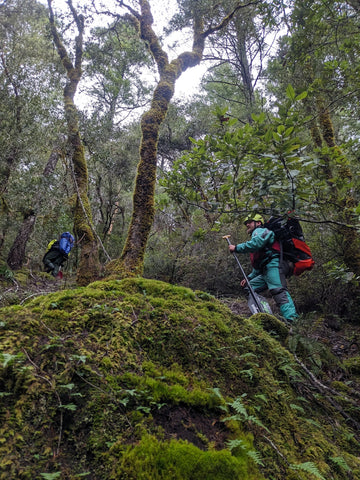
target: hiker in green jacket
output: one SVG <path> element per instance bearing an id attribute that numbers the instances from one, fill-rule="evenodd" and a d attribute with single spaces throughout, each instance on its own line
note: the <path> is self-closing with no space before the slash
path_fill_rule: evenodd
<path id="1" fill-rule="evenodd" d="M 229 244 L 229 252 L 242 253 L 250 253 L 250 257 L 253 270 L 248 276 L 251 285 L 255 292 L 260 292 L 269 289 L 271 294 L 279 308 L 281 315 L 288 321 L 292 322 L 298 317 L 294 303 L 287 289 L 286 277 L 291 273 L 289 264 L 285 261 L 280 262 L 279 246 L 275 244 L 277 243 L 274 232 L 263 227 L 264 223 L 263 217 L 260 214 L 248 215 L 244 221 L 248 234 L 252 237 L 249 241 L 236 245 Z M 245 287 L 247 281 L 243 280 L 240 286 Z"/>

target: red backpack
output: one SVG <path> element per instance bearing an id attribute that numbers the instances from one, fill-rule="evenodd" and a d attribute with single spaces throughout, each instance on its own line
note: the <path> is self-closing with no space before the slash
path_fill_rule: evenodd
<path id="1" fill-rule="evenodd" d="M 271 230 L 275 233 L 275 237 L 277 241 L 273 245 L 273 250 L 278 250 L 283 257 L 294 265 L 293 271 L 293 275 L 297 276 L 301 275 L 304 271 L 311 270 L 314 266 L 315 262 L 312 256 L 309 246 L 306 244 L 300 222 L 296 218 L 282 216 L 284 217 L 271 217 L 268 222 L 265 223 L 264 228 Z"/>

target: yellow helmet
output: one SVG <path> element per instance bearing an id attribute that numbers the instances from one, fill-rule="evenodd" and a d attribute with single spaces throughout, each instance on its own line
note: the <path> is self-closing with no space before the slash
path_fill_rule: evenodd
<path id="1" fill-rule="evenodd" d="M 251 215 L 248 215 L 244 220 L 244 224 L 245 224 L 251 221 L 260 222 L 263 224 L 265 223 L 264 220 L 264 218 L 259 214 L 255 214 Z"/>

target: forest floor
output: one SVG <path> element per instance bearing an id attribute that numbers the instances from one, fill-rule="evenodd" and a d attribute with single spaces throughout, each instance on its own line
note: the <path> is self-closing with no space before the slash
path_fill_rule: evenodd
<path id="1" fill-rule="evenodd" d="M 326 349 L 336 358 L 342 361 L 360 356 L 360 324 L 350 323 L 346 322 L 346 319 L 341 319 L 320 314 L 311 320 L 307 319 L 305 324 L 300 320 L 298 325 L 294 326 L 294 334 L 301 335 L 316 343 Z M 66 274 L 63 279 L 55 279 L 48 274 L 44 273 L 31 273 L 25 272 L 22 277 L 17 274 L 17 279 L 13 278 L 4 278 L 0 276 L 0 308 L 11 305 L 17 304 L 21 305 L 38 296 L 61 290 L 77 288 L 75 278 L 76 277 Z M 233 313 L 245 317 L 249 317 L 249 310 L 245 298 L 227 298 L 221 299 Z M 341 370 L 334 369 L 332 376 L 333 380 L 342 380 Z M 270 298 L 269 302 L 276 315 L 276 307 Z M 360 364 L 357 362 L 356 375 L 359 375 Z"/>
<path id="2" fill-rule="evenodd" d="M 360 355 L 360 323 L 357 325 L 353 323 L 349 324 L 344 321 L 332 316 L 322 316 L 320 321 L 315 320 L 308 331 L 309 335 L 314 339 L 326 345 L 335 356 L 341 358 L 346 358 Z M 245 299 L 228 299 L 224 302 L 233 313 L 244 316 L 249 316 L 249 310 Z M 271 300 L 267 299 L 275 315 L 277 308 Z"/>

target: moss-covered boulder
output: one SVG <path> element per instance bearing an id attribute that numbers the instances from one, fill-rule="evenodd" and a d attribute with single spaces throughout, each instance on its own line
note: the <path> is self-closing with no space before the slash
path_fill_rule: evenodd
<path id="1" fill-rule="evenodd" d="M 323 384 L 315 381 L 286 348 L 286 332 L 276 320 L 255 316 L 249 319 L 232 314 L 228 308 L 209 295 L 157 281 L 133 278 L 92 283 L 87 287 L 63 291 L 36 298 L 23 305 L 0 309 L 0 416 L 0 479 L 102 479 L 256 480 L 267 479 L 296 480 L 360 478 L 357 429 L 360 412 L 348 394 L 330 395 Z"/>

